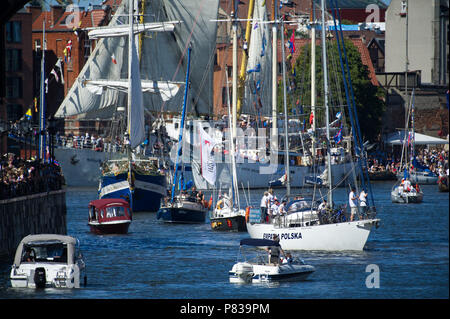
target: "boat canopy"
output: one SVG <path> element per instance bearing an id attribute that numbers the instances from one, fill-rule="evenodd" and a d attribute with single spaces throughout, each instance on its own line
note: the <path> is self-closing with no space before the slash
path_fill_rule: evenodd
<path id="1" fill-rule="evenodd" d="M 19 244 L 15 254 L 14 263 L 16 266 L 20 265 L 24 246 L 29 245 L 36 245 L 34 246 L 43 245 L 49 245 L 57 243 L 66 244 L 67 248 L 68 264 L 74 264 L 74 259 L 75 245 L 77 244 L 77 240 L 70 236 L 54 234 L 39 234 L 37 235 L 29 235 L 23 238 Z"/>
<path id="2" fill-rule="evenodd" d="M 129 202 L 121 198 L 105 198 L 103 199 L 99 199 L 90 201 L 89 206 L 91 207 L 93 206 L 97 208 L 98 209 L 100 209 L 107 206 L 122 206 L 129 207 Z"/>
<path id="3" fill-rule="evenodd" d="M 249 238 L 245 238 L 240 241 L 240 245 L 253 246 L 258 246 L 256 247 L 263 246 L 280 246 L 279 242 L 267 239 L 259 239 Z"/>

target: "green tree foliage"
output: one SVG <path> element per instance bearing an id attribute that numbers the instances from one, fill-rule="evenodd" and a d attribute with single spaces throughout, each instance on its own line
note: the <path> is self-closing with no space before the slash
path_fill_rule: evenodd
<path id="1" fill-rule="evenodd" d="M 372 84 L 367 66 L 362 63 L 360 53 L 350 40 L 346 39 L 345 42 L 352 84 L 359 123 L 364 140 L 375 141 L 381 129 L 381 118 L 386 105 L 382 99 L 383 94 L 382 89 Z M 288 76 L 286 81 L 288 89 L 287 103 L 290 113 L 299 101 L 303 106 L 304 113 L 309 116 L 311 101 L 311 71 L 310 44 L 300 47 L 301 53 L 296 61 L 287 61 Z M 338 47 L 336 41 L 327 41 L 327 54 L 329 93 L 330 121 L 334 120 L 334 114 L 340 111 L 344 111 L 345 117 L 350 127 L 344 84 L 339 57 Z M 316 48 L 316 107 L 316 119 L 318 125 L 325 125 L 324 113 L 323 104 L 324 106 L 323 87 L 322 52 L 320 44 Z M 282 112 L 283 106 L 282 82 L 279 83 L 278 108 Z"/>

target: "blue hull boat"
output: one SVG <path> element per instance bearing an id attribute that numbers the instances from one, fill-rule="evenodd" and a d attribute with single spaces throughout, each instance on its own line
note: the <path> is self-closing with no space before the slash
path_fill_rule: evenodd
<path id="1" fill-rule="evenodd" d="M 162 174 L 142 174 L 133 171 L 135 188 L 131 190 L 127 179 L 128 173 L 123 173 L 116 175 L 103 175 L 100 184 L 99 198 L 123 198 L 129 201 L 133 212 L 139 212 L 146 211 L 155 212 L 159 209 L 161 198 L 165 197 L 166 187 L 166 177 Z"/>

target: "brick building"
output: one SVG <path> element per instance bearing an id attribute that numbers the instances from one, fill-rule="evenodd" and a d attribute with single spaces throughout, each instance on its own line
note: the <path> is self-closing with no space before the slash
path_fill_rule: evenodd
<path id="1" fill-rule="evenodd" d="M 110 5 L 96 6 L 86 8 L 69 6 L 65 8 L 58 6 L 51 6 L 50 11 L 42 11 L 41 6 L 27 6 L 27 10 L 32 14 L 33 18 L 31 42 L 35 61 L 33 74 L 34 90 L 34 94 L 39 100 L 40 74 L 40 65 L 43 36 L 43 27 L 45 27 L 45 36 L 46 40 L 45 53 L 45 73 L 48 80 L 48 92 L 46 96 L 46 116 L 47 118 L 54 114 L 77 77 L 95 46 L 95 41 L 90 41 L 84 28 L 107 25 L 111 18 L 112 10 Z M 59 59 L 62 69 L 54 68 Z M 52 74 L 52 70 L 55 70 L 56 76 Z"/>
<path id="2" fill-rule="evenodd" d="M 218 29 L 217 50 L 215 59 L 214 80 L 214 115 L 219 116 L 227 113 L 226 78 L 226 70 L 228 73 L 228 82 L 231 83 L 232 73 L 232 45 L 231 22 L 219 23 Z M 358 49 L 361 55 L 362 62 L 368 67 L 370 74 L 370 79 L 374 85 L 378 85 L 378 81 L 375 74 L 374 61 L 379 67 L 380 59 L 384 59 L 384 55 L 381 57 L 379 52 L 373 49 L 369 52 L 367 47 L 373 39 L 384 39 L 384 33 L 379 30 L 360 30 L 356 31 L 344 31 L 344 37 L 351 39 L 353 43 Z M 284 1 L 279 14 L 284 15 L 290 20 L 294 20 L 309 19 L 311 10 L 311 0 L 293 0 L 291 1 Z M 344 1 L 345 8 L 341 8 L 342 13 L 346 9 L 347 14 L 346 18 L 352 18 L 352 21 L 358 21 L 365 22 L 365 18 L 371 13 L 366 11 L 366 6 L 370 3 L 367 1 Z M 242 46 L 246 27 L 245 22 L 239 22 L 238 27 L 238 71 L 241 64 L 243 51 Z M 228 0 L 221 0 L 219 10 L 219 19 L 229 19 L 232 8 L 232 1 Z M 238 10 L 238 18 L 243 19 L 247 19 L 249 1 L 239 1 Z M 294 62 L 301 52 L 299 48 L 306 44 L 311 42 L 309 39 L 296 37 L 295 41 L 295 45 L 297 49 L 293 56 Z M 278 40 L 278 80 L 281 80 L 281 41 L 279 35 Z M 267 11 L 269 21 L 272 13 L 272 1 L 266 1 Z M 374 2 L 380 7 L 380 11 L 384 22 L 384 13 L 386 6 L 382 3 Z M 294 24 L 287 26 L 289 36 L 298 26 Z M 315 15 L 320 19 L 320 9 L 316 3 Z M 231 84 L 230 85 L 230 95 L 231 93 Z M 359 12 L 357 16 L 355 12 Z"/>
<path id="3" fill-rule="evenodd" d="M 15 14 L 5 25 L 5 59 L 4 63 L 6 88 L 5 93 L 5 98 L 0 100 L 0 119 L 3 127 L 2 131 L 21 118 L 32 104 L 33 98 L 33 83 L 29 77 L 33 69 L 33 59 L 31 45 L 31 34 L 32 18 L 31 14 L 22 9 Z M 2 154 L 7 151 L 7 135 L 2 133 L 0 145 Z"/>

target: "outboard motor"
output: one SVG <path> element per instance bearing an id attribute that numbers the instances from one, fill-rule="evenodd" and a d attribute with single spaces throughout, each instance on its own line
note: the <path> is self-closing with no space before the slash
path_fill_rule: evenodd
<path id="1" fill-rule="evenodd" d="M 39 267 L 35 269 L 34 280 L 36 287 L 37 288 L 45 288 L 46 282 L 46 275 L 45 268 L 41 267 Z"/>

